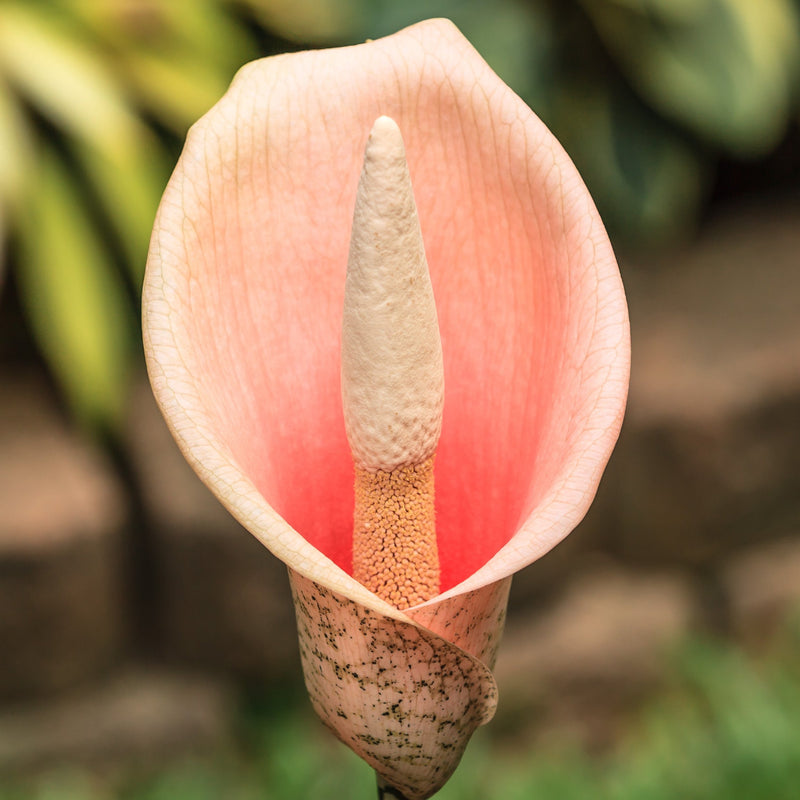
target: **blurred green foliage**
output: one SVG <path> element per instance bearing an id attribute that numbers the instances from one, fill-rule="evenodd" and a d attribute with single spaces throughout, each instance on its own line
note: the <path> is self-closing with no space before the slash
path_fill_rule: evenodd
<path id="1" fill-rule="evenodd" d="M 0 11 L 0 233 L 14 238 L 16 282 L 33 332 L 76 415 L 85 424 L 113 429 L 123 413 L 130 367 L 140 360 L 137 301 L 154 213 L 176 154 L 178 137 L 220 97 L 240 63 L 259 54 L 253 39 L 221 3 L 210 0 L 163 2 L 156 0 L 3 0 Z"/>
<path id="2" fill-rule="evenodd" d="M 782 651 L 756 662 L 730 646 L 699 640 L 685 645 L 674 659 L 671 680 L 662 695 L 630 727 L 615 752 L 591 759 L 577 748 L 541 742 L 537 748 L 492 738 L 492 725 L 478 733 L 449 784 L 437 795 L 437 800 L 588 800 L 767 800 L 795 800 L 800 782 L 800 739 L 797 735 L 797 721 L 800 717 L 800 628 L 790 633 Z M 219 754 L 212 761 L 187 763 L 149 777 L 115 779 L 74 770 L 48 774 L 15 786 L 0 786 L 0 800 L 211 800 L 241 800 L 345 797 L 370 800 L 375 794 L 372 772 L 350 750 L 339 744 L 316 722 L 284 696 L 248 720 L 247 746 L 238 753 Z"/>
<path id="3" fill-rule="evenodd" d="M 797 116 L 800 69 L 800 0 L 435 0 L 84 0 L 0 0 L 0 270 L 6 260 L 4 241 L 12 241 L 17 284 L 34 333 L 79 420 L 112 430 L 123 412 L 129 369 L 140 360 L 136 305 L 151 224 L 160 195 L 187 128 L 221 96 L 237 68 L 250 59 L 283 49 L 353 43 L 387 34 L 426 17 L 449 16 L 504 79 L 543 118 L 573 157 L 617 242 L 657 244 L 687 233 L 699 215 L 720 157 L 761 158 L 778 145 Z"/>

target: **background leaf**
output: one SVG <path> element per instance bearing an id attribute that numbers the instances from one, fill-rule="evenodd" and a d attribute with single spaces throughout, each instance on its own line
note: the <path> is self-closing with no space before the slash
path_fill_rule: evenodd
<path id="1" fill-rule="evenodd" d="M 592 193 L 606 224 L 613 230 L 626 231 L 631 242 L 635 242 L 634 231 L 640 239 L 662 240 L 685 234 L 693 223 L 705 188 L 705 171 L 702 162 L 690 145 L 647 109 L 641 106 L 625 87 L 577 82 L 563 85 L 552 107 L 549 121 L 573 159 Z"/>
<path id="2" fill-rule="evenodd" d="M 46 358 L 63 387 L 78 419 L 87 424 L 113 427 L 121 417 L 127 387 L 126 380 L 133 352 L 134 326 L 129 303 L 120 280 L 94 235 L 81 198 L 76 194 L 67 169 L 55 152 L 43 146 L 36 177 L 36 190 L 30 197 L 28 215 L 19 228 L 20 257 L 17 261 L 17 276 L 20 293 L 35 335 Z"/>
<path id="3" fill-rule="evenodd" d="M 21 207 L 28 184 L 27 177 L 32 161 L 31 131 L 17 100 L 0 76 L 0 210 L 5 206 L 9 211 Z"/>
<path id="4" fill-rule="evenodd" d="M 142 0 L 137 3 L 98 3 L 93 0 L 58 0 L 79 23 L 90 39 L 102 46 L 108 64 L 126 90 L 145 110 L 182 137 L 193 122 L 208 110 L 222 96 L 239 66 L 258 55 L 253 40 L 219 0 L 173 0 L 167 3 L 154 0 Z"/>
<path id="5" fill-rule="evenodd" d="M 143 128 L 139 136 L 133 137 L 113 148 L 101 149 L 79 142 L 72 148 L 88 177 L 103 208 L 103 216 L 111 223 L 121 243 L 129 270 L 132 285 L 138 294 L 142 284 L 149 240 L 155 215 L 169 172 L 163 145 Z"/>
<path id="6" fill-rule="evenodd" d="M 288 40 L 306 44 L 310 43 L 325 44 L 346 38 L 353 30 L 358 28 L 363 10 L 363 0 L 242 0 L 261 25 Z"/>
<path id="7" fill-rule="evenodd" d="M 729 151 L 740 156 L 756 156 L 773 147 L 786 129 L 797 76 L 800 41 L 795 10 L 788 0 L 708 0 L 680 3 L 682 14 L 670 13 L 665 2 L 625 0 L 580 0 L 612 54 L 634 86 L 654 108 L 685 125 L 707 141 L 718 142 Z"/>
<path id="8" fill-rule="evenodd" d="M 191 124 L 209 110 L 223 96 L 235 71 L 231 70 L 229 74 L 190 53 L 173 52 L 168 54 L 144 50 L 132 50 L 126 53 L 120 67 L 141 103 L 164 124 L 183 137 Z"/>
<path id="9" fill-rule="evenodd" d="M 105 67 L 96 50 L 86 42 L 82 42 L 54 16 L 38 13 L 34 5 L 7 2 L 0 6 L 0 67 L 7 76 L 7 80 L 57 126 L 75 136 L 102 148 L 129 137 L 140 124 L 124 99 L 119 85 Z"/>
<path id="10" fill-rule="evenodd" d="M 354 32 L 353 41 L 385 36 L 416 22 L 432 17 L 445 17 L 452 20 L 499 76 L 536 109 L 546 89 L 549 55 L 555 43 L 549 16 L 540 5 L 519 0 L 498 0 L 490 4 L 479 0 L 409 0 L 400 4 L 389 0 L 362 0 L 361 27 Z"/>

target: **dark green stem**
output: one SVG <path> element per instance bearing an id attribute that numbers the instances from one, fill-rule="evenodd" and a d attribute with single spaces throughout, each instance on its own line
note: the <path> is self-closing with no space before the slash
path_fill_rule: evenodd
<path id="1" fill-rule="evenodd" d="M 378 800 L 407 800 L 406 796 L 399 790 L 389 785 L 378 775 L 377 780 Z"/>

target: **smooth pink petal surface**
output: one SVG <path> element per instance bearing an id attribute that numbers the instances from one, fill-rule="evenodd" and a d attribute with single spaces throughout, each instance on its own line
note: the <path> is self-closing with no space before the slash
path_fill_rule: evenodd
<path id="1" fill-rule="evenodd" d="M 437 303 L 445 363 L 445 409 L 436 467 L 437 525 L 443 588 L 474 589 L 505 577 L 541 555 L 574 527 L 588 507 L 619 429 L 627 387 L 629 345 L 625 299 L 612 251 L 594 206 L 570 160 L 540 121 L 497 77 L 451 23 L 439 20 L 420 24 L 385 39 L 355 47 L 286 55 L 245 66 L 222 101 L 193 128 L 160 210 L 152 244 L 145 293 L 146 344 L 155 392 L 187 456 L 239 518 L 288 564 L 332 589 L 358 591 L 341 573 L 318 574 L 325 555 L 348 572 L 351 558 L 353 472 L 342 420 L 339 379 L 339 350 L 344 277 L 354 198 L 366 136 L 378 115 L 393 116 L 403 133 Z"/>

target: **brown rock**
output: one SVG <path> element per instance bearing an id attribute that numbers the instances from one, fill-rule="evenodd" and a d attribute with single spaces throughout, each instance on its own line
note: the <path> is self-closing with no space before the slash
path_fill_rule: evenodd
<path id="1" fill-rule="evenodd" d="M 142 384 L 136 395 L 130 426 L 130 445 L 143 491 L 147 514 L 154 527 L 154 547 L 159 583 L 161 638 L 165 654 L 183 662 L 230 671 L 242 677 L 265 681 L 291 674 L 300 675 L 294 616 L 286 568 L 230 516 L 191 470 L 172 439 L 146 384 Z"/>
<path id="2" fill-rule="evenodd" d="M 0 698 L 7 699 L 56 690 L 94 676 L 115 658 L 124 637 L 119 533 L 125 506 L 118 486 L 102 455 L 69 429 L 47 402 L 43 386 L 30 382 L 7 380 L 0 392 L 0 644 Z"/>
<path id="3" fill-rule="evenodd" d="M 733 632 L 749 645 L 763 646 L 774 641 L 789 618 L 800 610 L 800 536 L 784 538 L 749 550 L 731 558 L 723 570 L 723 582 L 730 604 Z"/>
<path id="4" fill-rule="evenodd" d="M 159 766 L 170 758 L 209 750 L 227 740 L 232 725 L 233 705 L 231 694 L 226 687 L 210 680 L 181 674 L 129 669 L 86 690 L 64 696 L 55 701 L 0 712 L 0 772 L 5 774 L 61 765 L 108 766 Z"/>
<path id="5" fill-rule="evenodd" d="M 605 549 L 625 558 L 650 564 L 691 565 L 705 569 L 736 548 L 782 534 L 800 515 L 800 272 L 796 265 L 800 247 L 800 208 L 773 209 L 761 207 L 743 210 L 708 227 L 697 242 L 639 270 L 626 264 L 623 269 L 630 305 L 633 353 L 629 408 L 620 441 L 599 495 L 604 504 L 590 511 L 581 534 L 602 542 Z"/>
<path id="6" fill-rule="evenodd" d="M 609 567 L 575 577 L 559 599 L 548 609 L 510 623 L 500 649 L 496 675 L 501 694 L 497 725 L 517 730 L 532 719 L 534 730 L 541 734 L 577 736 L 587 745 L 602 745 L 613 737 L 613 730 L 621 715 L 635 707 L 663 679 L 667 653 L 688 630 L 694 618 L 694 598 L 689 584 L 679 576 L 667 574 L 629 573 Z"/>

